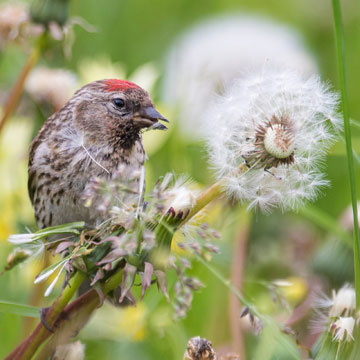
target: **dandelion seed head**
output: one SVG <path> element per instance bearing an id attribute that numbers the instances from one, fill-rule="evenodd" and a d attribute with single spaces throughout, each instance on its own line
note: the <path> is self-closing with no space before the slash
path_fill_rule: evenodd
<path id="1" fill-rule="evenodd" d="M 206 116 L 208 125 L 207 136 L 210 161 L 219 178 L 225 178 L 227 191 L 230 196 L 249 203 L 250 208 L 255 207 L 267 212 L 278 206 L 283 210 L 295 209 L 306 201 L 314 200 L 322 187 L 328 185 L 321 170 L 326 153 L 336 139 L 336 135 L 341 129 L 341 122 L 337 112 L 338 96 L 329 90 L 327 85 L 322 84 L 318 76 L 312 76 L 306 80 L 299 74 L 291 70 L 273 71 L 260 74 L 250 74 L 245 78 L 238 79 L 209 109 Z"/>
<path id="2" fill-rule="evenodd" d="M 71 96 L 78 84 L 78 81 L 76 77 L 72 72 L 62 69 L 52 69 L 44 67 L 38 67 L 31 72 L 25 85 L 27 92 L 39 102 L 47 102 L 56 110 L 62 107 Z"/>

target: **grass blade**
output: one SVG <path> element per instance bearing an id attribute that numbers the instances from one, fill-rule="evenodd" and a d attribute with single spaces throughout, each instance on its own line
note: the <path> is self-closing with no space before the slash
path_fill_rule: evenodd
<path id="1" fill-rule="evenodd" d="M 360 308 L 360 255 L 359 232 L 357 206 L 356 185 L 353 155 L 352 148 L 351 131 L 348 100 L 346 76 L 344 41 L 342 22 L 340 2 L 339 0 L 332 0 L 336 49 L 337 60 L 339 76 L 343 114 L 345 138 L 347 154 L 349 178 L 350 182 L 351 196 L 353 210 L 354 230 L 354 265 L 355 279 L 356 301 L 356 307 Z"/>
<path id="2" fill-rule="evenodd" d="M 28 317 L 32 317 L 39 318 L 40 316 L 40 309 L 31 306 L 19 304 L 14 303 L 5 301 L 0 301 L 0 312 L 13 314 Z"/>

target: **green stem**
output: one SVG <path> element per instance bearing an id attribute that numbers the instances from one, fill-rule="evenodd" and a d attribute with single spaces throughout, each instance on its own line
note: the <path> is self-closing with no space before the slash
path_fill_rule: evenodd
<path id="1" fill-rule="evenodd" d="M 230 280 L 225 278 L 216 268 L 212 266 L 205 260 L 200 256 L 195 253 L 194 254 L 198 261 L 202 263 L 211 273 L 231 291 L 244 306 L 248 307 L 250 312 L 254 315 L 256 315 L 259 319 L 263 320 L 267 320 L 266 319 L 262 314 L 258 312 L 254 306 L 248 301 L 244 298 L 237 288 L 232 284 Z"/>
<path id="2" fill-rule="evenodd" d="M 195 206 L 192 208 L 189 214 L 186 218 L 184 222 L 188 221 L 201 210 L 212 201 L 219 197 L 224 191 L 224 179 L 221 179 L 205 191 L 198 196 Z"/>
<path id="3" fill-rule="evenodd" d="M 122 271 L 119 271 L 113 275 L 105 284 L 103 288 L 103 292 L 106 294 L 113 290 L 122 283 Z"/>
<path id="4" fill-rule="evenodd" d="M 343 111 L 344 129 L 347 155 L 349 176 L 350 184 L 354 226 L 353 235 L 354 266 L 356 301 L 356 307 L 360 308 L 360 254 L 359 231 L 357 206 L 356 185 L 354 166 L 352 147 L 351 131 L 349 113 L 348 96 L 347 89 L 346 74 L 345 59 L 344 40 L 342 23 L 341 10 L 339 0 L 332 0 L 336 49 L 339 76 L 341 92 L 341 96 Z"/>
<path id="5" fill-rule="evenodd" d="M 75 293 L 82 283 L 86 276 L 87 275 L 78 271 L 72 278 L 61 294 L 57 299 L 50 309 L 49 309 L 45 319 L 46 322 L 51 328 L 65 307 L 69 302 Z M 32 334 L 22 343 L 20 347 L 16 348 L 13 352 L 6 357 L 5 360 L 30 360 L 36 352 L 45 339 L 49 336 L 49 331 L 40 323 Z"/>

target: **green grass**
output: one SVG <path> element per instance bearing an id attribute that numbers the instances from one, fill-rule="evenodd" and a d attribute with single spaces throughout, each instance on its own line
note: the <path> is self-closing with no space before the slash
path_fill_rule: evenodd
<path id="1" fill-rule="evenodd" d="M 360 308 L 360 254 L 359 233 L 358 216 L 357 205 L 356 184 L 353 155 L 349 111 L 348 95 L 346 75 L 345 52 L 344 38 L 343 31 L 341 11 L 339 0 L 332 0 L 334 23 L 336 50 L 339 77 L 340 83 L 342 107 L 344 123 L 344 130 L 346 146 L 347 158 L 351 193 L 351 197 L 353 212 L 353 218 L 354 224 L 353 239 L 354 263 L 356 300 L 356 307 Z"/>

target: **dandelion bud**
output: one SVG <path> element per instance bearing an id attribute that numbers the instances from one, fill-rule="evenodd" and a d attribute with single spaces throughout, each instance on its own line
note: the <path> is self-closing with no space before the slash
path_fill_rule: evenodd
<path id="1" fill-rule="evenodd" d="M 36 23 L 48 26 L 50 22 L 56 23 L 61 26 L 63 26 L 67 20 L 68 16 L 68 12 L 69 0 L 34 0 L 30 9 L 31 15 L 32 20 Z"/>
<path id="2" fill-rule="evenodd" d="M 168 208 L 173 208 L 177 212 L 186 210 L 190 209 L 194 206 L 196 199 L 194 195 L 194 193 L 184 186 L 176 188 L 175 187 L 170 191 L 167 193 L 169 203 Z"/>
<path id="3" fill-rule="evenodd" d="M 168 213 L 171 217 L 185 218 L 193 206 L 195 205 L 196 201 L 197 192 L 190 189 L 189 182 L 188 180 L 182 177 L 178 179 L 174 180 L 174 175 L 169 173 L 170 174 L 165 175 L 161 183 L 158 184 L 157 189 L 153 195 L 158 197 L 162 201 L 157 208 L 162 212 Z"/>
<path id="4" fill-rule="evenodd" d="M 322 187 L 328 184 L 320 170 L 319 166 L 324 159 L 326 152 L 335 139 L 336 130 L 341 129 L 341 122 L 337 114 L 338 96 L 328 90 L 328 87 L 322 84 L 316 75 L 305 80 L 298 74 L 290 70 L 280 71 L 271 70 L 260 75 L 254 74 L 238 80 L 209 110 L 207 120 L 209 125 L 208 138 L 208 148 L 211 164 L 217 172 L 219 179 L 223 179 L 229 195 L 239 200 L 248 202 L 250 208 L 257 207 L 264 211 L 268 211 L 275 207 L 285 209 L 293 209 L 306 200 L 314 200 Z"/>

